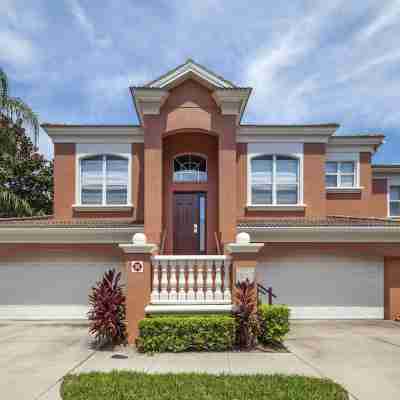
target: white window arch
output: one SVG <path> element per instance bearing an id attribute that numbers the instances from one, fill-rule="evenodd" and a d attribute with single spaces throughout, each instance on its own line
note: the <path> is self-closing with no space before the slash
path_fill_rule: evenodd
<path id="1" fill-rule="evenodd" d="M 98 154 L 81 157 L 79 160 L 79 204 L 84 205 L 96 205 L 100 206 L 113 205 L 126 205 L 130 203 L 130 178 L 129 168 L 130 162 L 129 158 L 120 155 L 108 154 Z"/>
<path id="2" fill-rule="evenodd" d="M 173 182 L 178 183 L 203 183 L 207 182 L 208 178 L 207 163 L 207 159 L 204 155 L 191 153 L 184 153 L 176 156 L 173 161 Z"/>
<path id="3" fill-rule="evenodd" d="M 258 154 L 250 158 L 250 171 L 249 175 L 250 181 L 250 188 L 249 192 L 251 205 L 296 205 L 301 203 L 300 170 L 300 158 L 292 155 L 276 154 Z"/>

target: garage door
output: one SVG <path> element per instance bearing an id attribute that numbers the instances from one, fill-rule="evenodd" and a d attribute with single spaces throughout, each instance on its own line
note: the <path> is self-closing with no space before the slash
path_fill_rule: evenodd
<path id="1" fill-rule="evenodd" d="M 292 318 L 305 319 L 382 319 L 384 315 L 384 305 L 383 258 L 355 256 L 343 256 L 324 254 L 311 254 L 307 252 L 291 252 L 291 255 L 277 255 L 258 264 L 257 269 L 257 280 L 266 287 L 271 286 L 278 297 L 277 302 L 289 305 L 292 311 Z"/>
<path id="2" fill-rule="evenodd" d="M 90 288 L 101 278 L 104 272 L 110 268 L 122 269 L 122 262 L 114 256 L 62 253 L 24 256 L 19 256 L 6 260 L 0 260 L 0 319 L 86 319 L 88 308 L 88 296 Z"/>

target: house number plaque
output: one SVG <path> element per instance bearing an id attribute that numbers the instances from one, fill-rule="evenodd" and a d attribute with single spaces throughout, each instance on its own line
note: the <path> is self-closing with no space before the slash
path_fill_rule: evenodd
<path id="1" fill-rule="evenodd" d="M 142 261 L 132 261 L 131 260 L 130 265 L 131 272 L 138 273 L 142 273 L 144 270 L 144 265 Z"/>
<path id="2" fill-rule="evenodd" d="M 237 271 L 237 281 L 241 282 L 246 280 L 247 279 L 251 282 L 253 282 L 255 279 L 255 268 L 253 267 L 239 267 Z"/>

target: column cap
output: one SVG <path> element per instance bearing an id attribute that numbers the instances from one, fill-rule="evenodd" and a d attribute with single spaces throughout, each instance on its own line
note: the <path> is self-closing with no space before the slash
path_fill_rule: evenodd
<path id="1" fill-rule="evenodd" d="M 236 235 L 236 243 L 232 243 L 226 244 L 225 249 L 228 253 L 257 253 L 264 245 L 264 243 L 251 243 L 250 240 L 250 236 L 247 232 L 242 232 Z"/>
<path id="2" fill-rule="evenodd" d="M 132 253 L 151 254 L 155 253 L 158 249 L 158 245 L 151 243 L 147 243 L 147 239 L 145 234 L 141 233 L 137 233 L 133 235 L 132 242 L 132 243 L 123 244 L 119 244 L 119 247 L 126 253 Z"/>

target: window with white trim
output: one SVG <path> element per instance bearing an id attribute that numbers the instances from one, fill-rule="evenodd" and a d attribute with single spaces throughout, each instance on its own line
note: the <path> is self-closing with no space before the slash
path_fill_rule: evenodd
<path id="1" fill-rule="evenodd" d="M 129 174 L 128 170 L 129 160 L 123 157 L 114 155 L 97 155 L 80 159 L 80 200 L 82 205 L 124 205 L 128 204 L 128 186 Z"/>
<path id="2" fill-rule="evenodd" d="M 356 187 L 357 183 L 356 176 L 356 163 L 353 161 L 327 161 L 325 164 L 325 179 L 326 187 L 335 188 L 345 188 Z"/>
<path id="3" fill-rule="evenodd" d="M 300 164 L 298 158 L 281 155 L 260 155 L 252 158 L 250 166 L 251 170 L 250 174 L 251 184 L 251 205 L 291 205 L 299 203 L 299 175 Z"/>
<path id="4" fill-rule="evenodd" d="M 392 185 L 390 186 L 389 197 L 389 212 L 391 217 L 400 217 L 400 185 Z"/>

